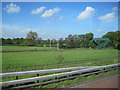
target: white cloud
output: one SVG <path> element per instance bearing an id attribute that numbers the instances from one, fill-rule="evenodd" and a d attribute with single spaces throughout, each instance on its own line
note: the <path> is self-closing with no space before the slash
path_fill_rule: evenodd
<path id="1" fill-rule="evenodd" d="M 103 30 L 102 29 L 98 29 L 98 32 L 102 32 Z"/>
<path id="2" fill-rule="evenodd" d="M 19 38 L 24 37 L 25 38 L 27 34 L 30 30 L 30 28 L 28 28 L 22 29 L 21 27 L 13 25 L 8 25 L 4 24 L 3 26 L 2 24 L 2 37 L 5 38 L 15 38 L 19 37 L 17 38 L 21 37 Z"/>
<path id="3" fill-rule="evenodd" d="M 59 18 L 60 21 L 64 19 L 63 18 L 65 17 L 61 16 Z"/>
<path id="4" fill-rule="evenodd" d="M 45 32 L 41 32 L 41 35 L 45 35 Z"/>
<path id="5" fill-rule="evenodd" d="M 95 9 L 91 7 L 86 7 L 85 11 L 84 11 L 77 16 L 79 17 L 77 17 L 79 20 L 84 19 L 91 18 L 95 12 Z"/>
<path id="6" fill-rule="evenodd" d="M 29 28 L 25 28 L 27 29 L 20 31 L 24 33 L 26 32 L 30 32 L 32 30 Z"/>
<path id="7" fill-rule="evenodd" d="M 112 10 L 112 11 L 116 11 L 117 9 L 117 7 L 113 7 Z"/>
<path id="8" fill-rule="evenodd" d="M 67 36 L 66 33 L 63 33 L 55 31 L 50 30 L 38 29 L 31 29 L 31 31 L 35 32 L 39 35 L 37 36 L 40 37 L 43 39 L 54 39 L 52 38 L 56 39 L 60 39 L 58 38 Z"/>
<path id="9" fill-rule="evenodd" d="M 19 13 L 20 11 L 20 7 L 15 4 L 11 3 L 10 5 L 5 5 L 7 6 L 3 9 L 8 13 Z"/>
<path id="10" fill-rule="evenodd" d="M 98 17 L 98 19 L 102 20 L 106 22 L 111 22 L 115 20 L 115 13 L 113 12 L 111 13 L 109 13 L 103 16 Z"/>
<path id="11" fill-rule="evenodd" d="M 52 39 L 52 38 L 59 39 L 60 37 L 64 37 L 68 35 L 67 34 L 53 31 L 51 30 L 38 29 L 26 28 L 22 28 L 18 26 L 12 25 L 2 25 L 2 37 L 5 38 L 22 38 L 20 37 L 25 38 L 26 38 L 27 34 L 31 31 L 36 32 L 39 36 L 40 37 L 43 39 L 49 39 L 47 38 Z"/>
<path id="12" fill-rule="evenodd" d="M 41 16 L 42 18 L 46 18 L 52 16 L 53 16 L 53 14 L 57 13 L 61 10 L 58 8 L 53 8 L 55 9 L 50 9 L 45 11 Z"/>
<path id="13" fill-rule="evenodd" d="M 41 7 L 35 10 L 32 10 L 31 14 L 38 14 L 44 11 L 46 7 Z"/>

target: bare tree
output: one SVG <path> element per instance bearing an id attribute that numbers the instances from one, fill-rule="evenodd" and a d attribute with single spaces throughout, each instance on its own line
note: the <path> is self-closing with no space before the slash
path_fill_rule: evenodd
<path id="1" fill-rule="evenodd" d="M 56 58 L 57 62 L 57 67 L 59 67 L 59 66 L 62 62 L 64 59 L 63 55 L 59 54 Z"/>

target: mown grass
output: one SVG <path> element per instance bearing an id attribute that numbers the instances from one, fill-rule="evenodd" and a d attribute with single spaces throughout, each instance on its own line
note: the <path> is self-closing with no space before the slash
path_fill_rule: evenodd
<path id="1" fill-rule="evenodd" d="M 40 51 L 45 50 L 56 50 L 56 47 L 51 47 L 53 48 L 47 47 L 43 47 L 29 46 L 2 46 L 2 51 L 37 51 L 42 50 Z"/>
<path id="2" fill-rule="evenodd" d="M 16 52 L 2 53 L 2 68 L 3 72 L 7 72 L 12 68 L 14 68 L 14 69 L 11 70 L 16 71 L 21 71 L 21 68 L 16 68 L 17 67 L 23 67 L 25 71 L 26 69 L 31 70 L 35 68 L 35 65 L 40 65 L 35 69 L 39 69 L 43 67 L 43 65 L 49 64 L 48 65 L 48 67 L 51 68 L 56 68 L 57 59 L 56 58 L 60 55 L 64 58 L 61 63 L 63 66 L 63 67 L 67 66 L 65 67 L 76 66 L 91 66 L 102 65 L 106 65 L 116 63 L 118 62 L 118 50 L 112 49 L 104 49 L 98 50 L 80 49 L 76 50 L 72 49 L 74 50 L 67 50 L 51 51 L 47 51 L 31 52 Z M 29 66 L 33 66 L 34 67 L 29 67 Z M 6 71 L 7 69 L 8 71 Z"/>
<path id="3" fill-rule="evenodd" d="M 10 46 L 3 46 L 3 51 L 19 51 L 23 50 L 28 51 L 32 49 L 34 51 L 32 52 L 16 52 L 2 53 L 2 71 L 5 72 L 11 71 L 9 72 L 16 71 L 22 71 L 21 68 L 15 68 L 18 67 L 23 67 L 24 70 L 32 70 L 35 68 L 38 70 L 42 68 L 44 69 L 46 69 L 45 67 L 43 68 L 43 65 L 49 64 L 47 68 L 56 68 L 57 59 L 56 58 L 60 55 L 64 58 L 61 63 L 62 67 L 66 67 L 89 66 L 99 66 L 111 64 L 118 63 L 118 50 L 114 49 L 101 49 L 97 50 L 83 49 L 79 49 L 61 50 L 57 51 L 53 50 L 53 47 L 50 51 L 50 48 L 36 47 L 30 47 Z M 69 80 L 58 83 L 49 84 L 42 87 L 43 88 L 51 88 L 62 87 L 76 83 L 81 82 L 85 80 L 88 80 L 88 77 L 90 77 L 89 79 L 95 78 L 101 75 L 101 76 L 105 76 L 102 74 L 98 74 L 100 75 L 94 75 L 86 77 L 87 78 L 83 77 L 77 78 L 73 80 Z M 37 75 L 29 75 L 27 76 L 23 76 L 19 77 L 19 79 L 28 78 L 36 76 Z M 3 78 L 3 81 L 15 80 L 15 77 L 9 77 L 7 78 Z M 38 50 L 36 53 L 35 49 Z M 36 67 L 35 65 L 40 65 Z M 111 73 L 115 71 L 110 71 Z M 106 73 L 110 74 L 109 72 Z M 105 75 L 107 74 L 105 73 L 104 73 Z M 40 88 L 39 86 L 38 88 Z M 30 67 L 31 66 L 33 67 Z"/>

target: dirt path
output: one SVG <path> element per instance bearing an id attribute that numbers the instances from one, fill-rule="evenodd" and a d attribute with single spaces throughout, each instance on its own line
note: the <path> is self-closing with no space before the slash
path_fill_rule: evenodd
<path id="1" fill-rule="evenodd" d="M 119 87 L 120 89 L 118 82 L 119 79 L 120 81 L 120 76 L 116 75 L 112 76 L 96 79 L 98 80 L 94 80 L 82 83 L 82 84 L 71 86 L 73 87 L 68 87 L 71 88 L 118 88 Z"/>

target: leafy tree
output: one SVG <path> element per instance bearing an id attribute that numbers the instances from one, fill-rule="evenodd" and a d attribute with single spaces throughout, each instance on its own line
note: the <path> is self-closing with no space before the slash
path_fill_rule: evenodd
<path id="1" fill-rule="evenodd" d="M 42 42 L 42 38 L 38 38 L 37 40 L 38 44 L 41 44 Z"/>
<path id="2" fill-rule="evenodd" d="M 30 31 L 27 35 L 27 39 L 37 40 L 38 38 L 38 34 L 35 32 Z"/>
<path id="3" fill-rule="evenodd" d="M 90 43 L 93 38 L 93 33 L 88 33 L 86 34 L 85 35 L 85 39 L 86 37 L 85 42 L 86 43 L 84 43 L 86 48 L 90 47 L 91 44 Z"/>
<path id="4" fill-rule="evenodd" d="M 7 40 L 6 38 L 6 44 L 12 45 L 13 44 L 12 39 L 8 38 Z"/>
<path id="5" fill-rule="evenodd" d="M 27 40 L 23 38 L 19 38 L 20 42 L 20 45 L 26 46 L 25 41 Z"/>
<path id="6" fill-rule="evenodd" d="M 56 43 L 57 45 L 57 40 L 56 39 L 52 39 L 51 41 L 51 45 L 52 47 L 56 47 L 57 46 Z"/>
<path id="7" fill-rule="evenodd" d="M 60 43 L 60 47 L 69 48 L 80 48 L 80 47 L 82 48 L 86 48 L 90 47 L 91 44 L 90 43 L 93 37 L 93 33 L 86 33 L 88 34 L 80 35 L 75 34 L 73 35 L 69 34 L 68 37 L 65 38 L 65 40 L 61 40 L 63 39 L 59 40 Z"/>
<path id="8" fill-rule="evenodd" d="M 119 36 L 120 32 L 120 31 L 116 31 L 114 32 L 109 32 L 101 37 L 104 38 L 109 38 L 111 41 L 109 45 L 114 48 L 119 49 L 120 49 L 120 34 Z"/>
<path id="9" fill-rule="evenodd" d="M 36 42 L 38 38 L 38 34 L 36 32 L 32 32 L 32 31 L 28 33 L 26 38 L 27 40 L 27 45 L 33 46 L 37 45 L 37 42 Z"/>
<path id="10" fill-rule="evenodd" d="M 59 47 L 62 48 L 63 48 L 63 43 L 64 45 L 63 38 L 60 38 L 59 41 Z"/>

